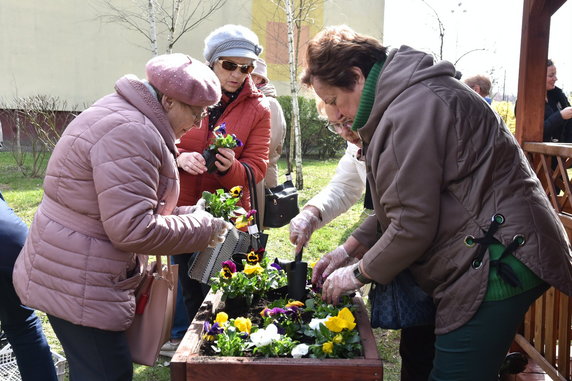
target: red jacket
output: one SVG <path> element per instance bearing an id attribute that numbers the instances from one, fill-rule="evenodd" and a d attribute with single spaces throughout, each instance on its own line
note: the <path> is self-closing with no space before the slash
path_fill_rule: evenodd
<path id="1" fill-rule="evenodd" d="M 225 122 L 227 133 L 236 135 L 245 145 L 234 148 L 236 160 L 225 174 L 221 175 L 216 172 L 199 175 L 192 175 L 179 168 L 180 174 L 181 191 L 178 202 L 178 206 L 189 205 L 194 205 L 201 197 L 203 191 L 213 191 L 220 188 L 228 190 L 237 185 L 244 186 L 242 206 L 249 210 L 249 199 L 248 184 L 245 169 L 241 162 L 247 163 L 253 170 L 256 183 L 260 182 L 264 177 L 267 169 L 270 139 L 270 111 L 268 101 L 255 87 L 248 76 L 240 94 L 234 101 L 229 104 L 217 122 L 217 126 Z M 208 117 L 204 117 L 200 128 L 193 128 L 184 135 L 177 146 L 180 153 L 189 152 L 202 152 L 211 142 L 213 136 L 208 127 Z"/>

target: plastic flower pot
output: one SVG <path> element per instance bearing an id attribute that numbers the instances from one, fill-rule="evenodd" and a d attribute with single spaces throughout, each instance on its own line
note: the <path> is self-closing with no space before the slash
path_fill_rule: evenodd
<path id="1" fill-rule="evenodd" d="M 202 155 L 204 158 L 206 162 L 207 171 L 208 173 L 212 173 L 216 171 L 217 169 L 215 165 L 216 161 L 216 157 L 217 151 L 215 150 L 211 150 L 207 149 L 203 151 Z"/>

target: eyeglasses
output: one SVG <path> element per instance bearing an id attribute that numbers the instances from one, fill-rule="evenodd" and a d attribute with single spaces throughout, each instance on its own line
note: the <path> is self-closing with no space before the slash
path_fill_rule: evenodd
<path id="1" fill-rule="evenodd" d="M 228 71 L 234 72 L 237 68 L 239 68 L 241 73 L 245 74 L 249 74 L 254 70 L 254 66 L 252 65 L 240 65 L 234 62 L 227 60 L 219 60 L 221 63 L 222 68 Z"/>
<path id="2" fill-rule="evenodd" d="M 340 134 L 342 131 L 344 127 L 350 129 L 353 122 L 348 120 L 341 122 L 329 122 L 326 126 L 327 129 L 331 132 L 336 134 Z"/>
<path id="3" fill-rule="evenodd" d="M 201 109 L 201 110 L 200 114 L 195 113 L 195 112 L 191 107 L 191 111 L 193 114 L 195 119 L 194 121 L 194 125 L 200 126 L 202 119 L 208 115 L 208 109 L 205 108 Z"/>

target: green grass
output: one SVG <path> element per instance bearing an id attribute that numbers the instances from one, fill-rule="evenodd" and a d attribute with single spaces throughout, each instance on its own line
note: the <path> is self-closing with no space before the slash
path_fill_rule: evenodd
<path id="1" fill-rule="evenodd" d="M 42 179 L 27 178 L 22 175 L 15 164 L 12 155 L 8 152 L 0 152 L 0 189 L 9 204 L 29 225 L 43 194 Z M 365 216 L 362 209 L 363 199 L 360 199 L 349 211 L 313 234 L 312 238 L 304 253 L 304 259 L 308 261 L 315 261 L 322 255 L 335 248 L 347 238 Z M 303 169 L 304 179 L 304 189 L 299 191 L 299 204 L 304 205 L 308 200 L 325 187 L 335 172 L 337 160 L 318 161 L 314 160 L 305 160 Z M 399 380 L 400 359 L 398 353 L 399 331 L 394 331 L 375 329 L 374 333 L 379 343 L 378 347 L 380 355 L 384 362 L 384 381 L 390 381 Z M 266 231 L 269 235 L 267 250 L 268 255 L 285 259 L 294 258 L 294 247 L 289 241 L 288 226 L 277 229 L 270 229 Z M 134 365 L 134 381 L 168 381 L 170 377 L 168 365 L 169 358 L 160 357 L 156 365 L 152 367 Z M 44 314 L 40 313 L 48 340 L 53 350 L 63 355 L 63 351 Z M 281 174 L 285 173 L 286 163 L 282 160 L 279 164 Z"/>

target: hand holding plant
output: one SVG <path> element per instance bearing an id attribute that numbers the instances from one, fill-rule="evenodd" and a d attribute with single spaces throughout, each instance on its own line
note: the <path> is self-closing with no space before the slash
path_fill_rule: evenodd
<path id="1" fill-rule="evenodd" d="M 220 148 L 233 148 L 242 146 L 244 144 L 236 136 L 235 134 L 227 134 L 226 129 L 226 123 L 221 124 L 213 129 L 212 133 L 214 137 L 211 143 L 203 153 L 203 157 L 205 158 L 207 170 L 210 173 L 214 172 L 216 168 L 215 164 L 216 160 L 216 155 Z"/>

